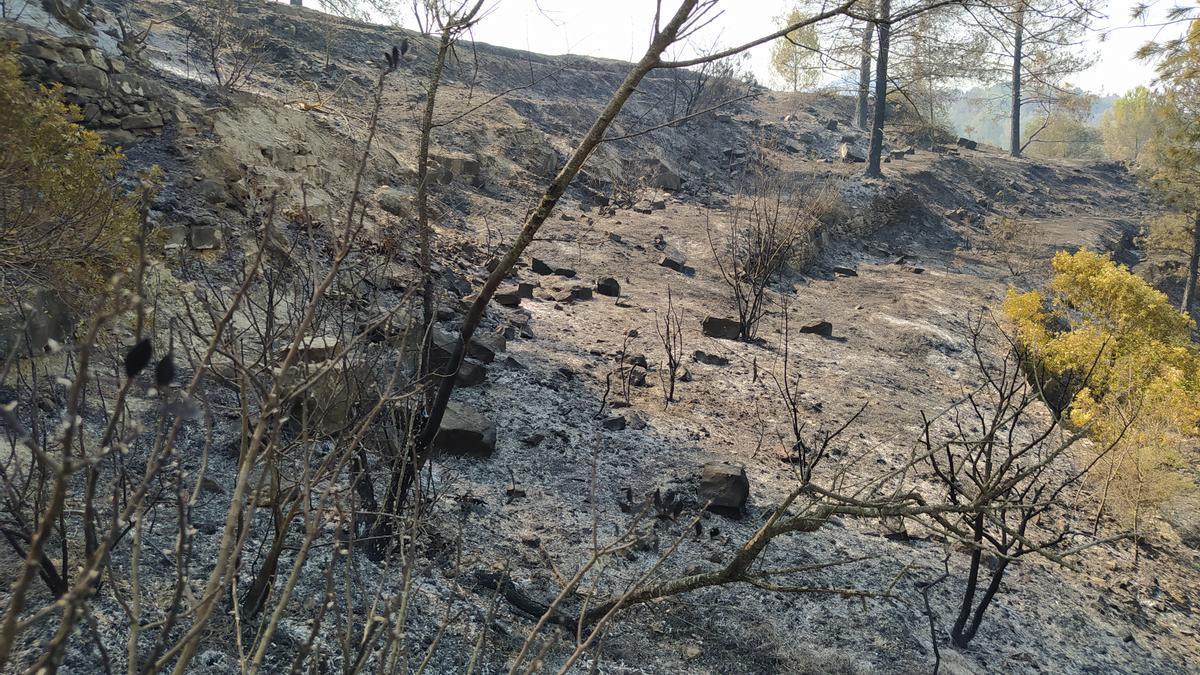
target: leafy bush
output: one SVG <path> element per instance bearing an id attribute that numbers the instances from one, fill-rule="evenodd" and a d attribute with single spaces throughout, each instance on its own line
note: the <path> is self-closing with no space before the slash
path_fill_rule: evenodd
<path id="1" fill-rule="evenodd" d="M 80 116 L 78 109 L 63 102 L 57 88 L 34 87 L 22 81 L 11 51 L 0 48 L 0 280 L 8 290 L 48 285 L 79 302 L 86 302 L 89 293 L 101 287 L 112 273 L 128 266 L 134 255 L 138 215 L 135 201 L 116 182 L 122 159 L 121 151 L 105 147 L 97 134 L 76 124 Z"/>
<path id="2" fill-rule="evenodd" d="M 1053 258 L 1054 277 L 1046 291 L 1010 292 L 1004 304 L 1005 313 L 1016 324 L 1018 340 L 1031 358 L 1052 377 L 1080 382 L 1068 408 L 1070 422 L 1087 432 L 1098 448 L 1113 447 L 1112 451 L 1094 459 L 1097 469 L 1093 474 L 1101 486 L 1101 510 L 1110 505 L 1135 522 L 1146 507 L 1156 505 L 1183 487 L 1179 472 L 1182 453 L 1200 433 L 1196 420 L 1200 420 L 1200 353 L 1191 339 L 1194 322 L 1171 306 L 1166 296 L 1106 256 L 1085 250 L 1074 254 L 1060 252 Z"/>

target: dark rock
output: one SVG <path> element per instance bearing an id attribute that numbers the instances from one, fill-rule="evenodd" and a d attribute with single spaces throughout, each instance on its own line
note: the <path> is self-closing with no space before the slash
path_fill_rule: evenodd
<path id="1" fill-rule="evenodd" d="M 831 337 L 833 329 L 832 323 L 824 320 L 819 320 L 804 324 L 799 328 L 799 332 L 803 334 L 813 334 L 825 337 Z"/>
<path id="2" fill-rule="evenodd" d="M 977 150 L 977 142 L 973 140 L 963 137 L 958 137 L 956 144 L 960 147 L 970 150 Z"/>
<path id="3" fill-rule="evenodd" d="M 92 66 L 80 64 L 62 64 L 57 67 L 58 76 L 68 84 L 101 92 L 107 91 L 109 84 L 108 75 L 103 71 Z"/>
<path id="4" fill-rule="evenodd" d="M 845 277 L 857 277 L 858 275 L 856 270 L 852 268 L 841 266 L 833 266 L 832 271 L 836 274 Z"/>
<path id="5" fill-rule="evenodd" d="M 615 431 L 620 431 L 625 429 L 628 424 L 624 416 L 614 416 L 606 419 L 601 422 L 601 426 L 606 430 Z"/>
<path id="6" fill-rule="evenodd" d="M 710 354 L 703 351 L 698 350 L 693 353 L 693 359 L 697 362 L 708 365 L 719 366 L 724 366 L 729 365 L 730 361 L 726 358 L 719 355 Z"/>
<path id="7" fill-rule="evenodd" d="M 163 126 L 163 119 L 160 113 L 156 112 L 147 112 L 145 113 L 132 114 L 122 118 L 121 125 L 122 129 L 129 130 L 155 129 Z"/>
<path id="8" fill-rule="evenodd" d="M 197 250 L 211 250 L 219 247 L 221 242 L 221 236 L 219 227 L 208 225 L 194 225 L 189 228 L 189 242 L 192 249 Z"/>
<path id="9" fill-rule="evenodd" d="M 506 351 L 506 341 L 503 335 L 499 333 L 486 333 L 473 336 L 468 346 L 467 352 L 469 356 L 476 358 L 485 363 L 492 363 L 498 353 Z"/>
<path id="10" fill-rule="evenodd" d="M 620 294 L 620 285 L 617 279 L 613 277 L 604 277 L 597 280 L 595 289 L 598 294 L 617 298 Z"/>
<path id="11" fill-rule="evenodd" d="M 544 276 L 554 274 L 555 272 L 554 268 L 549 265 L 545 262 L 537 258 L 532 258 L 530 268 L 535 273 Z"/>
<path id="12" fill-rule="evenodd" d="M 686 262 L 687 258 L 683 253 L 673 249 L 667 249 L 661 257 L 658 264 L 678 272 L 683 272 L 687 269 Z"/>
<path id="13" fill-rule="evenodd" d="M 577 274 L 576 270 L 569 268 L 564 267 L 554 268 L 553 272 L 555 275 L 560 276 L 566 278 L 574 278 Z"/>
<path id="14" fill-rule="evenodd" d="M 459 366 L 455 379 L 458 384 L 464 387 L 471 387 L 485 382 L 487 371 L 484 365 L 469 359 L 464 359 Z"/>
<path id="15" fill-rule="evenodd" d="M 721 339 L 736 340 L 739 336 L 741 332 L 741 325 L 739 321 L 731 319 L 727 319 L 708 316 L 702 322 L 702 331 L 705 336 Z"/>
<path id="16" fill-rule="evenodd" d="M 839 122 L 834 119 L 826 121 L 825 128 L 830 131 L 837 131 L 839 128 Z"/>
<path id="17" fill-rule="evenodd" d="M 509 285 L 498 288 L 493 296 L 493 300 L 500 305 L 510 307 L 515 307 L 519 305 L 523 297 L 518 286 Z"/>
<path id="18" fill-rule="evenodd" d="M 644 369 L 648 368 L 648 360 L 644 354 L 636 354 L 632 355 L 627 355 L 624 359 L 625 363 L 631 366 L 640 367 Z"/>
<path id="19" fill-rule="evenodd" d="M 494 453 L 496 442 L 496 429 L 485 416 L 473 408 L 457 402 L 450 402 L 433 443 L 436 450 L 449 454 L 482 457 L 488 457 Z"/>
<path id="20" fill-rule="evenodd" d="M 749 481 L 743 466 L 725 462 L 708 462 L 702 468 L 699 492 L 699 501 L 707 505 L 709 510 L 734 516 L 739 516 L 743 513 L 749 497 Z"/>

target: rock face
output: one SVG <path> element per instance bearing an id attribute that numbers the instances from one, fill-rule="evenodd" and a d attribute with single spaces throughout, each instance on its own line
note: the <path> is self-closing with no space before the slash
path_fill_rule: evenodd
<path id="1" fill-rule="evenodd" d="M 88 127 L 99 130 L 111 141 L 128 141 L 140 135 L 157 133 L 164 125 L 164 117 L 159 105 L 162 93 L 160 88 L 137 75 L 127 72 L 127 64 L 122 58 L 105 54 L 91 37 L 75 36 L 61 38 L 36 30 L 5 24 L 0 27 L 0 42 L 14 42 L 17 46 L 17 60 L 23 76 L 48 84 L 59 83 L 63 85 L 63 97 L 83 110 L 83 123 Z"/>
<path id="2" fill-rule="evenodd" d="M 496 444 L 496 429 L 484 415 L 475 409 L 457 402 L 449 402 L 434 442 L 434 449 L 447 454 L 480 457 L 489 457 L 494 453 Z"/>
<path id="3" fill-rule="evenodd" d="M 741 326 L 739 321 L 731 319 L 727 319 L 709 316 L 702 321 L 702 331 L 705 336 L 721 339 L 732 340 L 736 340 L 739 336 L 741 330 Z"/>
<path id="4" fill-rule="evenodd" d="M 743 515 L 749 496 L 749 481 L 743 466 L 726 462 L 710 462 L 703 465 L 699 489 L 699 501 L 708 505 L 709 510 L 737 517 Z"/>

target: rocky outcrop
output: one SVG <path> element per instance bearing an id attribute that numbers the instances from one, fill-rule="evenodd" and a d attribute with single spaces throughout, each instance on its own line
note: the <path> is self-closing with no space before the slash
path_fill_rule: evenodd
<path id="1" fill-rule="evenodd" d="M 130 142 L 140 135 L 157 133 L 165 124 L 164 113 L 160 106 L 162 91 L 158 86 L 129 71 L 126 60 L 117 56 L 110 56 L 100 49 L 93 38 L 85 36 L 58 37 L 0 21 L 0 41 L 15 43 L 18 62 L 23 76 L 45 84 L 61 84 L 64 99 L 80 108 L 85 126 L 98 130 L 111 142 Z"/>

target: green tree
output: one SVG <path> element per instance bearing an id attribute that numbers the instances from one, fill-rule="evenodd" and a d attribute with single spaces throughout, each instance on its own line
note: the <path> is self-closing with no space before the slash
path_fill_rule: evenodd
<path id="1" fill-rule="evenodd" d="M 771 64 L 773 73 L 787 91 L 798 92 L 810 89 L 816 85 L 822 72 L 819 61 L 820 47 L 815 26 L 810 24 L 789 33 L 774 42 L 771 52 Z M 794 9 L 786 15 L 777 18 L 776 22 L 782 27 L 800 23 L 804 18 L 799 9 Z"/>
<path id="2" fill-rule="evenodd" d="M 1046 290 L 1010 291 L 1003 308 L 1017 329 L 1017 338 L 1029 357 L 1055 382 L 1066 383 L 1070 399 L 1067 411 L 1070 421 L 1096 441 L 1094 447 L 1107 449 L 1103 455 L 1086 459 L 1100 488 L 1101 510 L 1113 506 L 1137 527 L 1146 508 L 1156 506 L 1187 486 L 1180 474 L 1185 455 L 1200 435 L 1196 420 L 1200 419 L 1200 353 L 1190 336 L 1196 324 L 1169 304 L 1165 295 L 1105 255 L 1082 250 L 1074 254 L 1059 252 L 1053 259 L 1054 276 Z"/>
<path id="3" fill-rule="evenodd" d="M 1104 141 L 1105 150 L 1111 159 L 1136 163 L 1154 135 L 1156 102 L 1154 93 L 1144 86 L 1138 86 L 1116 100 L 1104 114 L 1100 123 L 1100 131 Z"/>
<path id="4" fill-rule="evenodd" d="M 1144 162 L 1144 169 L 1155 192 L 1175 211 L 1191 215 L 1191 251 L 1181 308 L 1190 315 L 1194 308 L 1198 273 L 1200 269 L 1200 19 L 1191 23 L 1186 35 L 1161 53 L 1163 57 L 1159 67 L 1159 80 L 1164 88 L 1156 111 L 1153 137 Z"/>
<path id="5" fill-rule="evenodd" d="M 134 260 L 138 218 L 137 200 L 117 184 L 122 158 L 121 151 L 106 147 L 96 133 L 75 124 L 81 117 L 78 109 L 63 102 L 59 90 L 31 86 L 20 79 L 15 57 L 0 45 L 0 284 L 3 290 L 49 287 L 81 308 L 89 306 L 91 294 L 103 287 L 113 273 L 125 271 Z"/>
<path id="6" fill-rule="evenodd" d="M 1033 118 L 1024 135 L 1018 154 L 1028 149 L 1034 155 L 1043 157 L 1073 159 L 1098 159 L 1102 157 L 1102 143 L 1100 132 L 1088 123 L 1095 96 L 1073 92 L 1064 88 L 1060 95 L 1047 103 L 1041 114 Z"/>

